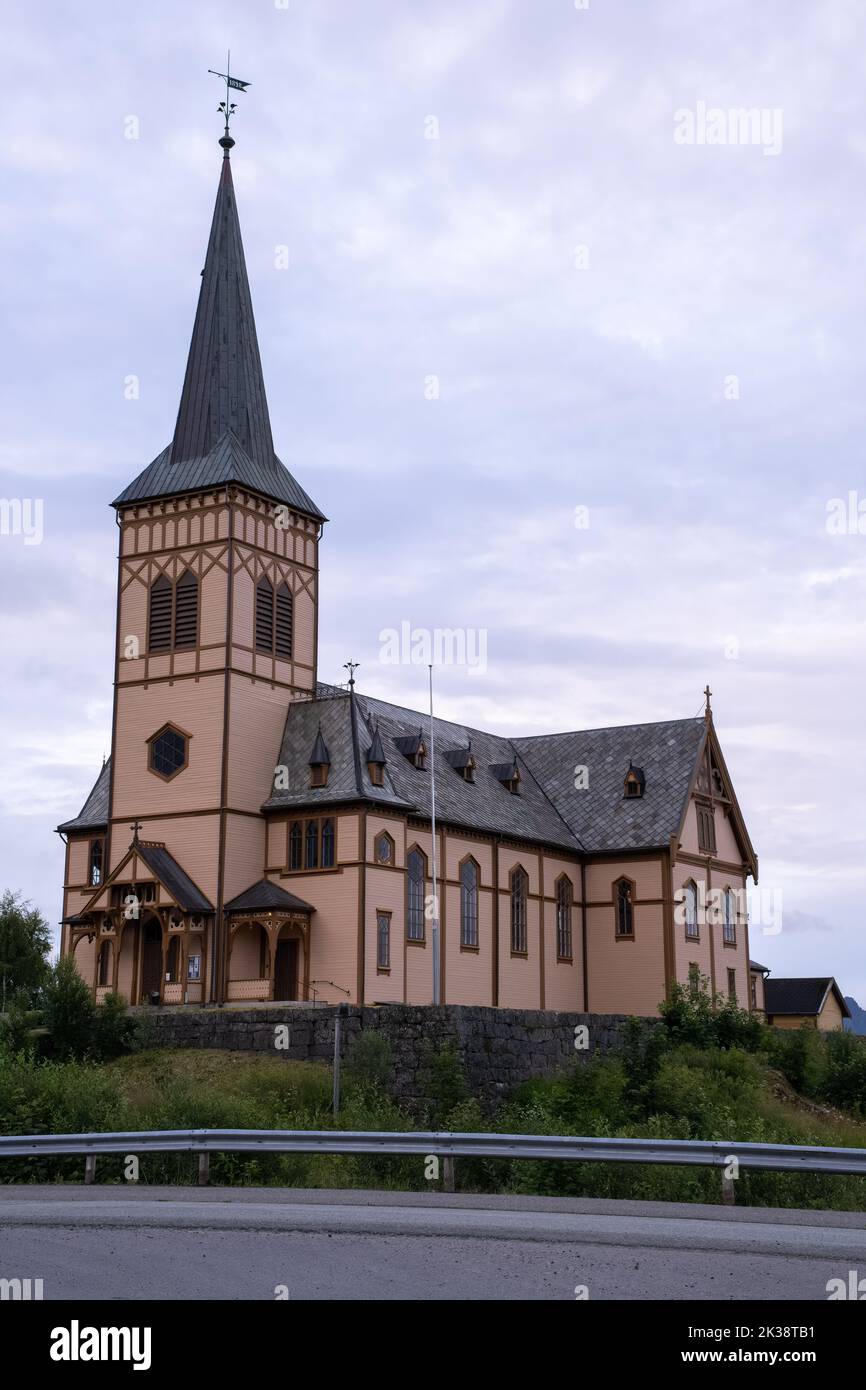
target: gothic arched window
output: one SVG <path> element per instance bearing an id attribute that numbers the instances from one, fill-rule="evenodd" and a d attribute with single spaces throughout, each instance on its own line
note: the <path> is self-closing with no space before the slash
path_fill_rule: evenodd
<path id="1" fill-rule="evenodd" d="M 686 938 L 692 940 L 699 940 L 698 907 L 698 896 L 696 884 L 692 881 L 688 881 L 684 888 L 685 934 Z"/>
<path id="2" fill-rule="evenodd" d="M 474 859 L 469 858 L 462 864 L 460 872 L 461 888 L 461 947 L 478 948 L 478 865 Z"/>
<path id="3" fill-rule="evenodd" d="M 308 821 L 306 829 L 305 869 L 313 869 L 318 867 L 318 823 L 315 821 Z"/>
<path id="4" fill-rule="evenodd" d="M 334 866 L 334 826 L 332 820 L 328 819 L 323 822 L 322 829 L 322 868 L 329 868 Z"/>
<path id="5" fill-rule="evenodd" d="M 565 874 L 557 880 L 556 889 L 557 956 L 561 960 L 571 960 L 573 953 L 572 932 L 573 886 L 571 881 Z"/>
<path id="6" fill-rule="evenodd" d="M 103 849 L 103 839 L 94 839 L 90 845 L 89 868 L 88 882 L 92 886 L 98 886 L 102 881 Z"/>
<path id="7" fill-rule="evenodd" d="M 300 822 L 296 821 L 292 823 L 289 835 L 289 869 L 294 870 L 300 870 L 302 866 L 302 844 L 303 834 Z"/>
<path id="8" fill-rule="evenodd" d="M 415 847 L 407 855 L 407 939 L 414 941 L 423 941 L 425 937 L 425 925 L 424 908 L 426 868 L 426 860 L 422 851 Z"/>
<path id="9" fill-rule="evenodd" d="M 511 903 L 511 951 L 515 954 L 526 954 L 528 949 L 527 918 L 528 877 L 524 869 L 519 866 L 511 872 L 510 879 Z"/>
<path id="10" fill-rule="evenodd" d="M 622 877 L 615 885 L 616 929 L 616 937 L 621 938 L 634 937 L 633 883 L 629 880 Z"/>

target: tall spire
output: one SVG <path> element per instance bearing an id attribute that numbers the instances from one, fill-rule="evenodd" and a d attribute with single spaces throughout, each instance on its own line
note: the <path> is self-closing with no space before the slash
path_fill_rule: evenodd
<path id="1" fill-rule="evenodd" d="M 230 151 L 235 142 L 226 130 L 219 143 L 223 148 L 222 166 L 179 409 L 170 456 L 171 466 L 208 455 L 221 438 L 230 430 L 254 464 L 272 470 L 275 455 L 231 171 Z"/>

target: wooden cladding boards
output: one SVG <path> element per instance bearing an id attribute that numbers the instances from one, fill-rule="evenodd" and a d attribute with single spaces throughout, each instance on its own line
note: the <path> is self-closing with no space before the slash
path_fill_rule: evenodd
<path id="1" fill-rule="evenodd" d="M 316 569 L 319 524 L 289 510 L 287 525 L 277 525 L 275 504 L 233 488 L 231 504 L 223 489 L 188 497 L 169 498 L 125 507 L 121 512 L 121 555 L 128 556 L 152 554 L 212 543 L 229 537 L 230 508 L 234 509 L 234 535 L 239 542 L 310 569 Z"/>

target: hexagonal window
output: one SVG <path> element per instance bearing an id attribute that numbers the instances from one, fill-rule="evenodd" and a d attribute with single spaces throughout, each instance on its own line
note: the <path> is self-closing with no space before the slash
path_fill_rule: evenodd
<path id="1" fill-rule="evenodd" d="M 167 780 L 172 778 L 188 764 L 189 735 L 170 724 L 165 726 L 148 740 L 149 750 L 148 765 L 151 771 Z"/>

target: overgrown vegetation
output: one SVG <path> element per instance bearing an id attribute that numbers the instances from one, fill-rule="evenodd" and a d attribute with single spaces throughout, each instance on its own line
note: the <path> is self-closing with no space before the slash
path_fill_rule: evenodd
<path id="1" fill-rule="evenodd" d="M 392 1096 L 393 1059 L 387 1037 L 372 1029 L 354 1037 L 345 1059 L 342 1111 L 333 1120 L 331 1071 L 322 1063 L 290 1063 L 280 1057 L 193 1050 L 147 1051 L 146 1024 L 132 1022 L 118 995 L 97 1008 L 70 961 L 62 961 L 7 1012 L 0 1048 L 0 1134 L 196 1128 L 245 1128 L 406 1130 L 419 1128 L 510 1132 L 866 1146 L 866 1040 L 847 1033 L 819 1034 L 809 1027 L 785 1033 L 767 1028 L 727 999 L 678 988 L 661 1007 L 661 1021 L 630 1019 L 619 1054 L 577 1061 L 568 1072 L 528 1082 L 491 1118 L 470 1091 L 456 1045 L 428 1049 L 417 1074 L 422 1102 L 410 1114 Z M 710 1202 L 719 1201 L 719 1172 L 693 1168 L 473 1159 L 456 1163 L 461 1190 Z M 423 1160 L 372 1156 L 214 1154 L 210 1172 L 214 1183 L 428 1190 Z M 738 1183 L 738 1201 L 746 1204 L 866 1210 L 866 1185 L 861 1178 L 743 1172 Z M 0 1182 L 81 1181 L 83 1164 L 79 1158 L 1 1160 Z M 151 1184 L 195 1181 L 195 1157 L 188 1155 L 140 1155 L 140 1181 Z M 123 1156 L 99 1158 L 99 1181 L 123 1182 Z"/>

